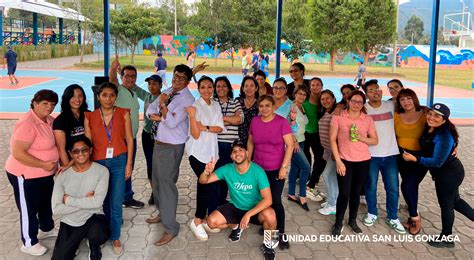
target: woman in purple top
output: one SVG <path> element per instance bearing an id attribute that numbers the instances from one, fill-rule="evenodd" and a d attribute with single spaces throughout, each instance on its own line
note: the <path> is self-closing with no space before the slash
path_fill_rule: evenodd
<path id="1" fill-rule="evenodd" d="M 258 101 L 259 115 L 254 118 L 250 125 L 248 143 L 247 142 L 249 158 L 253 157 L 253 161 L 261 166 L 266 172 L 270 185 L 273 200 L 272 207 L 275 211 L 277 219 L 277 227 L 280 233 L 279 245 L 281 249 L 288 249 L 289 243 L 282 240 L 282 235 L 284 234 L 285 214 L 281 199 L 286 177 L 289 171 L 291 159 L 293 151 L 293 135 L 288 120 L 276 114 L 275 113 L 275 101 L 270 95 L 263 95 Z"/>

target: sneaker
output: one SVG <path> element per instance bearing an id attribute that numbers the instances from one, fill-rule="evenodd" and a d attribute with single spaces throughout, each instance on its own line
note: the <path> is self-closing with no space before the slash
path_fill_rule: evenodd
<path id="1" fill-rule="evenodd" d="M 336 213 L 336 206 L 328 206 L 324 207 L 318 210 L 319 213 L 323 215 L 335 215 Z"/>
<path id="2" fill-rule="evenodd" d="M 88 259 L 91 260 L 100 260 L 102 257 L 101 249 L 100 245 L 90 245 L 88 240 L 87 239 L 87 244 L 89 248 L 89 254 Z"/>
<path id="3" fill-rule="evenodd" d="M 360 204 L 364 204 L 367 205 L 367 201 L 366 200 L 365 195 L 361 195 L 360 198 Z"/>
<path id="4" fill-rule="evenodd" d="M 357 221 L 355 220 L 351 221 L 350 220 L 348 224 L 349 226 L 353 231 L 353 232 L 357 234 L 361 234 L 362 232 L 362 231 L 358 225 L 357 226 Z"/>
<path id="5" fill-rule="evenodd" d="M 194 219 L 191 219 L 189 226 L 191 230 L 197 239 L 202 241 L 206 241 L 208 240 L 208 236 L 205 230 L 204 229 L 202 224 L 200 224 L 196 226 L 194 222 Z"/>
<path id="6" fill-rule="evenodd" d="M 378 217 L 379 216 L 375 215 L 368 213 L 366 218 L 365 218 L 363 222 L 365 224 L 363 225 L 369 226 L 373 226 L 376 222 L 378 218 Z"/>
<path id="7" fill-rule="evenodd" d="M 320 208 L 325 208 L 328 203 L 329 202 L 324 202 L 323 203 L 322 202 L 320 206 L 322 207 Z"/>
<path id="8" fill-rule="evenodd" d="M 399 220 L 400 219 L 391 220 L 393 219 L 386 219 L 386 223 L 389 227 L 395 231 L 400 234 L 406 234 L 406 230 L 405 229 Z"/>
<path id="9" fill-rule="evenodd" d="M 341 235 L 341 234 L 343 230 L 343 226 L 341 225 L 335 224 L 332 228 L 331 234 L 333 235 L 331 236 L 337 236 Z"/>
<path id="10" fill-rule="evenodd" d="M 313 201 L 319 202 L 323 200 L 324 200 L 323 194 L 324 196 L 324 194 L 315 189 L 308 189 L 306 193 L 308 198 Z"/>
<path id="11" fill-rule="evenodd" d="M 54 228 L 53 229 L 47 232 L 45 232 L 41 230 L 39 230 L 37 238 L 40 240 L 40 239 L 44 239 L 52 237 L 57 237 L 58 235 L 58 230 Z"/>
<path id="12" fill-rule="evenodd" d="M 155 203 L 154 202 L 154 198 L 153 193 L 152 193 L 148 201 L 149 206 L 150 205 L 154 205 Z"/>
<path id="13" fill-rule="evenodd" d="M 455 243 L 454 242 L 442 241 L 441 238 L 442 235 L 439 235 L 441 236 L 437 239 L 429 239 L 427 242 L 430 246 L 438 248 L 453 248 L 455 247 Z"/>
<path id="14" fill-rule="evenodd" d="M 204 223 L 202 224 L 205 230 L 210 233 L 218 233 L 222 230 L 218 228 L 213 229 L 209 227 L 207 223 Z"/>
<path id="15" fill-rule="evenodd" d="M 240 227 L 239 224 L 236 229 L 232 229 L 231 233 L 228 237 L 231 242 L 236 242 L 240 241 L 241 235 L 243 231 Z"/>
<path id="16" fill-rule="evenodd" d="M 262 250 L 264 256 L 264 260 L 274 260 L 275 258 L 275 253 L 274 249 L 266 247 L 263 243 L 261 246 L 261 250 Z"/>
<path id="17" fill-rule="evenodd" d="M 285 234 L 279 234 L 279 242 L 278 246 L 280 249 L 281 250 L 289 249 L 290 245 L 287 238 L 287 241 L 285 241 L 284 242 L 283 237 Z"/>
<path id="18" fill-rule="evenodd" d="M 123 208 L 127 208 L 140 209 L 144 207 L 144 203 L 136 200 L 135 199 L 131 199 L 131 200 L 122 202 L 122 206 Z"/>
<path id="19" fill-rule="evenodd" d="M 42 245 L 39 242 L 33 246 L 27 247 L 24 245 L 21 246 L 20 250 L 25 253 L 35 256 L 39 256 L 43 255 L 47 252 L 47 248 Z"/>

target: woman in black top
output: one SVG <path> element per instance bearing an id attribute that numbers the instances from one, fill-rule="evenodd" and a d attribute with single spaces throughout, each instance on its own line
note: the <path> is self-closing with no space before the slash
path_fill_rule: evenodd
<path id="1" fill-rule="evenodd" d="M 416 162 L 428 168 L 432 176 L 435 183 L 436 192 L 441 211 L 442 231 L 438 239 L 428 241 L 428 244 L 434 247 L 454 247 L 454 243 L 452 235 L 452 231 L 454 220 L 454 209 L 464 215 L 472 221 L 474 221 L 474 210 L 467 202 L 460 198 L 459 191 L 459 187 L 464 179 L 465 173 L 462 163 L 453 153 L 454 149 L 457 147 L 459 135 L 453 123 L 449 120 L 450 110 L 445 104 L 438 103 L 433 105 L 427 115 L 427 123 L 423 134 L 420 140 L 420 145 L 422 149 L 422 156 L 415 156 L 407 152 L 403 154 L 404 160 Z"/>
<path id="2" fill-rule="evenodd" d="M 290 75 L 293 80 L 293 82 L 289 83 L 287 86 L 287 95 L 290 100 L 294 100 L 294 90 L 299 86 L 303 84 L 308 87 L 310 86 L 310 80 L 306 79 L 304 79 L 305 73 L 305 67 L 302 63 L 298 62 L 297 62 L 293 64 L 292 64 L 289 71 Z"/>
<path id="3" fill-rule="evenodd" d="M 84 112 L 89 111 L 84 90 L 80 85 L 74 84 L 68 86 L 64 91 L 61 100 L 61 114 L 54 120 L 53 125 L 54 135 L 56 140 L 56 144 L 59 152 L 61 165 L 64 166 L 69 164 L 70 160 L 67 150 L 73 138 L 79 136 L 84 135 Z"/>

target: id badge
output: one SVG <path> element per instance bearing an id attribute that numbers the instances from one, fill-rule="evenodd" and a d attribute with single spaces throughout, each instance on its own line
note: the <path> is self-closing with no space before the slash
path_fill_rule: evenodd
<path id="1" fill-rule="evenodd" d="M 108 159 L 113 158 L 114 150 L 114 148 L 110 147 L 108 147 L 106 151 L 106 158 Z"/>

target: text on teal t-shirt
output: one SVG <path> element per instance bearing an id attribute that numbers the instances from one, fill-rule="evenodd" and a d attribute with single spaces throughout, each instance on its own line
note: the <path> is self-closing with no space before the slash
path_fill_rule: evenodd
<path id="1" fill-rule="evenodd" d="M 231 163 L 221 167 L 214 172 L 220 180 L 225 180 L 229 189 L 230 201 L 236 208 L 247 211 L 255 207 L 262 199 L 260 191 L 269 187 L 269 182 L 265 172 L 261 167 L 254 163 L 251 164 L 247 172 L 243 174 L 240 174 L 233 163 Z"/>

